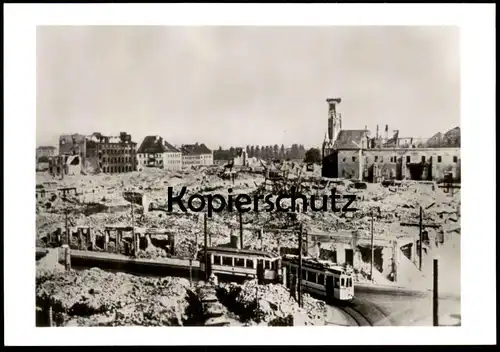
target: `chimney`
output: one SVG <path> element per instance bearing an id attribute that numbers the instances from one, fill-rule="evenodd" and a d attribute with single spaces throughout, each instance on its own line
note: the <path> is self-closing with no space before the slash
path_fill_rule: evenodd
<path id="1" fill-rule="evenodd" d="M 239 249 L 239 236 L 233 233 L 231 233 L 230 242 L 232 248 Z"/>
<path id="2" fill-rule="evenodd" d="M 388 125 L 386 125 L 385 128 L 385 141 L 388 141 Z"/>
<path id="3" fill-rule="evenodd" d="M 379 137 L 379 127 L 377 124 L 376 129 L 376 136 L 375 136 L 377 140 Z"/>

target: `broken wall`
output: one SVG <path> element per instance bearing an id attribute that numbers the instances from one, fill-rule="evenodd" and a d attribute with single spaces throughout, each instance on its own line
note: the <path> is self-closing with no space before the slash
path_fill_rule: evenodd
<path id="1" fill-rule="evenodd" d="M 401 148 L 399 149 L 371 149 L 363 150 L 362 155 L 363 160 L 362 167 L 363 178 L 369 182 L 373 182 L 374 178 L 395 179 L 406 179 L 419 178 L 422 180 L 426 180 L 430 178 L 433 180 L 442 181 L 446 172 L 451 172 L 455 181 L 460 181 L 460 167 L 461 163 L 460 148 Z M 360 167 L 358 150 L 338 150 L 338 177 L 349 178 L 359 178 Z M 417 164 L 422 162 L 422 170 L 418 176 L 412 176 L 409 164 Z"/>

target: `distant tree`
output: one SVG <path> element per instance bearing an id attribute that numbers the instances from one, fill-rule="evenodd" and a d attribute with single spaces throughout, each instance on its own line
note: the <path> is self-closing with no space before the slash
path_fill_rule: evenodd
<path id="1" fill-rule="evenodd" d="M 251 157 L 250 152 L 250 146 L 247 145 L 246 147 L 246 151 L 247 157 Z"/>
<path id="2" fill-rule="evenodd" d="M 306 152 L 304 145 L 300 145 L 299 148 L 298 152 L 300 160 L 301 158 L 302 160 L 305 156 Z"/>
<path id="3" fill-rule="evenodd" d="M 219 146 L 219 149 L 217 150 L 222 151 L 222 146 Z"/>
<path id="4" fill-rule="evenodd" d="M 285 148 L 283 144 L 282 143 L 279 153 L 279 159 L 281 159 L 281 160 L 285 158 Z"/>
<path id="5" fill-rule="evenodd" d="M 263 154 L 263 158 L 267 160 L 271 158 L 271 155 L 269 146 L 263 146 L 262 149 L 264 150 Z"/>
<path id="6" fill-rule="evenodd" d="M 255 157 L 260 158 L 261 158 L 261 151 L 259 146 L 256 146 L 255 151 Z"/>
<path id="7" fill-rule="evenodd" d="M 279 159 L 279 154 L 280 152 L 279 147 L 276 143 L 273 148 L 273 158 L 278 159 Z"/>
<path id="8" fill-rule="evenodd" d="M 229 152 L 230 153 L 228 153 L 230 157 L 233 157 L 235 153 L 235 149 L 234 147 L 230 147 Z"/>
<path id="9" fill-rule="evenodd" d="M 255 147 L 252 145 L 250 148 L 249 158 L 250 157 L 255 157 Z"/>
<path id="10" fill-rule="evenodd" d="M 292 144 L 290 156 L 291 159 L 299 159 L 299 149 L 297 144 Z"/>
<path id="11" fill-rule="evenodd" d="M 305 154 L 304 161 L 308 163 L 320 163 L 321 161 L 321 153 L 319 149 L 317 148 L 310 148 Z"/>

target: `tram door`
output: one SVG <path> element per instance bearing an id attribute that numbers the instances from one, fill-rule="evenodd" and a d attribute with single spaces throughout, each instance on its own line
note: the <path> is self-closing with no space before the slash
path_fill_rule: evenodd
<path id="1" fill-rule="evenodd" d="M 258 284 L 263 284 L 264 280 L 264 260 L 260 259 L 258 259 L 257 262 L 257 276 Z"/>
<path id="2" fill-rule="evenodd" d="M 327 275 L 326 278 L 326 290 L 327 298 L 330 299 L 334 298 L 334 280 L 333 276 L 329 275 Z"/>

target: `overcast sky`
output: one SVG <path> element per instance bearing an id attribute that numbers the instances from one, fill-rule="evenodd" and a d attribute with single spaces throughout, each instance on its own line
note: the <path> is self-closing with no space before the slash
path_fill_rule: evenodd
<path id="1" fill-rule="evenodd" d="M 72 27 L 37 27 L 37 145 L 58 145 L 59 134 L 100 132 L 115 136 L 121 131 L 129 132 L 138 144 L 147 135 L 161 135 L 174 144 L 201 142 L 212 148 L 256 144 L 265 145 L 301 143 L 307 146 L 320 145 L 327 130 L 327 97 L 342 97 L 338 110 L 343 113 L 343 129 L 362 129 L 366 124 L 373 134 L 378 123 L 382 131 L 387 123 L 390 130 L 400 129 L 400 136 L 428 137 L 460 125 L 460 111 L 459 30 L 454 27 L 129 27 L 76 26 Z"/>

